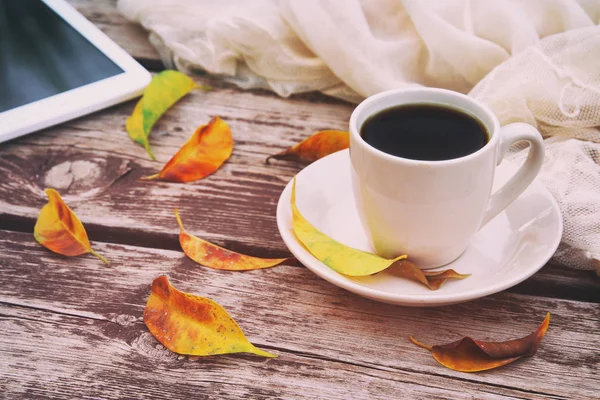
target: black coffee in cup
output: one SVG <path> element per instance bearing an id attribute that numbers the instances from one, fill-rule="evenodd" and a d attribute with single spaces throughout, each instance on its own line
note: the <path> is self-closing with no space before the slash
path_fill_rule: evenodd
<path id="1" fill-rule="evenodd" d="M 369 117 L 362 125 L 360 134 L 366 142 L 377 149 L 389 154 L 407 159 L 437 161 L 453 159 L 465 156 L 475 152 L 485 146 L 490 137 L 483 123 L 471 115 L 461 111 L 441 105 L 431 104 L 412 104 L 397 106 L 383 110 Z"/>

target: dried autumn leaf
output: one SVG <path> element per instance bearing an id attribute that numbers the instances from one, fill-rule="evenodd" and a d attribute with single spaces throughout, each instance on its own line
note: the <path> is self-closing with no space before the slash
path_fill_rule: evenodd
<path id="1" fill-rule="evenodd" d="M 329 130 L 325 130 L 316 133 L 299 143 L 277 154 L 269 156 L 266 160 L 267 165 L 271 159 L 298 161 L 310 163 L 335 152 L 349 148 L 349 132 L 345 131 Z"/>
<path id="2" fill-rule="evenodd" d="M 220 118 L 216 115 L 209 123 L 198 128 L 191 137 L 165 165 L 159 173 L 154 175 L 142 178 L 143 180 L 160 179 L 172 182 L 188 182 L 201 179 L 213 173 L 231 156 L 233 149 L 233 140 L 229 126 Z"/>
<path id="3" fill-rule="evenodd" d="M 200 264 L 214 269 L 238 271 L 261 269 L 276 266 L 294 258 L 284 258 L 268 259 L 249 256 L 234 252 L 213 244 L 193 235 L 188 234 L 184 228 L 177 209 L 175 209 L 175 215 L 180 228 L 180 233 L 179 238 L 180 244 L 185 254 L 194 261 Z"/>
<path id="4" fill-rule="evenodd" d="M 290 202 L 292 211 L 292 227 L 295 235 L 307 250 L 320 261 L 337 272 L 349 276 L 368 276 L 394 266 L 389 270 L 398 276 L 418 282 L 423 284 L 432 290 L 436 290 L 448 279 L 463 279 L 469 276 L 456 273 L 452 270 L 429 272 L 422 271 L 412 263 L 405 260 L 407 256 L 402 255 L 393 259 L 386 259 L 375 254 L 355 249 L 345 245 L 327 236 L 312 225 L 300 212 L 296 205 L 296 179 L 294 177 Z"/>
<path id="5" fill-rule="evenodd" d="M 83 225 L 74 213 L 64 202 L 56 190 L 52 189 L 46 189 L 45 192 L 47 194 L 49 201 L 41 210 L 34 228 L 34 238 L 43 246 L 59 254 L 67 256 L 76 256 L 87 253 L 91 253 L 107 264 L 109 263 L 104 257 L 92 250 L 87 234 Z"/>
<path id="6" fill-rule="evenodd" d="M 169 350 L 179 354 L 198 356 L 202 356 L 243 352 L 271 358 L 277 356 L 257 348 L 247 340 L 241 329 L 222 306 L 207 298 L 182 292 L 174 288 L 169 282 L 167 276 L 160 276 L 153 281 L 151 294 L 144 310 L 144 322 L 154 337 Z"/>
<path id="7" fill-rule="evenodd" d="M 326 265 L 339 273 L 350 276 L 367 276 L 381 271 L 387 268 L 398 260 L 406 258 L 406 254 L 393 259 L 386 259 L 376 255 L 349 247 L 329 237 L 321 232 L 302 216 L 296 205 L 296 178 L 294 178 L 291 195 L 292 225 L 294 233 L 299 240 L 310 253 Z"/>
<path id="8" fill-rule="evenodd" d="M 547 313 L 546 317 L 537 330 L 529 335 L 519 339 L 511 340 L 504 342 L 488 342 L 475 340 L 469 337 L 466 337 L 460 340 L 449 344 L 430 346 L 419 342 L 410 336 L 411 342 L 432 352 L 434 359 L 444 366 L 450 369 L 463 372 L 477 372 L 496 368 L 511 363 L 520 358 L 526 356 L 533 356 L 536 352 L 547 330 L 550 320 L 550 313 Z"/>
<path id="9" fill-rule="evenodd" d="M 132 114 L 126 121 L 126 129 L 131 139 L 145 148 L 151 158 L 156 160 L 150 148 L 148 139 L 152 128 L 156 121 L 174 104 L 193 89 L 198 87 L 194 81 L 186 75 L 180 72 L 172 70 L 166 70 L 155 75 L 150 83 L 145 89 L 142 97 L 136 105 Z"/>
<path id="10" fill-rule="evenodd" d="M 437 290 L 449 279 L 464 279 L 470 276 L 470 274 L 460 274 L 451 269 L 440 271 L 424 271 L 420 269 L 413 263 L 407 260 L 399 260 L 391 265 L 388 271 L 394 275 L 398 276 L 418 282 L 426 286 L 431 290 Z"/>

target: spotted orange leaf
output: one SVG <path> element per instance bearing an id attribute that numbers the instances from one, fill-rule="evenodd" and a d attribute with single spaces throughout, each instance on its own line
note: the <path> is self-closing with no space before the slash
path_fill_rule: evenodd
<path id="1" fill-rule="evenodd" d="M 177 209 L 175 209 L 175 215 L 180 228 L 180 233 L 179 238 L 181 247 L 186 255 L 197 263 L 214 269 L 239 271 L 261 269 L 276 266 L 294 258 L 280 258 L 270 259 L 253 257 L 234 252 L 213 244 L 193 235 L 188 234 L 185 230 Z"/>
<path id="2" fill-rule="evenodd" d="M 144 310 L 144 322 L 154 337 L 169 350 L 179 354 L 201 356 L 244 352 L 270 358 L 277 356 L 257 348 L 249 342 L 238 325 L 221 305 L 207 298 L 182 292 L 173 287 L 166 276 L 160 276 L 153 281 L 151 293 Z"/>
<path id="3" fill-rule="evenodd" d="M 308 163 L 315 161 L 330 154 L 349 147 L 349 134 L 347 131 L 325 130 L 316 133 L 299 143 L 277 154 L 270 156 L 266 159 L 267 165 L 271 159 L 297 161 Z"/>
<path id="4" fill-rule="evenodd" d="M 53 189 L 46 189 L 45 191 L 48 197 L 48 202 L 41 210 L 34 228 L 34 237 L 40 244 L 54 252 L 67 256 L 76 256 L 87 253 L 91 253 L 107 264 L 109 263 L 104 257 L 92 250 L 85 228 L 77 217 L 73 212 L 64 202 L 57 191 Z"/>
<path id="5" fill-rule="evenodd" d="M 148 180 L 159 178 L 163 180 L 174 182 L 188 182 L 201 179 L 213 173 L 231 156 L 233 148 L 233 140 L 229 126 L 220 118 L 216 115 L 209 123 L 198 128 L 191 137 L 165 165 L 159 173 L 141 179 Z"/>
<path id="6" fill-rule="evenodd" d="M 476 340 L 466 337 L 458 341 L 449 344 L 429 346 L 419 342 L 411 336 L 410 338 L 411 342 L 432 352 L 434 359 L 447 368 L 463 372 L 475 372 L 487 370 L 499 367 L 513 362 L 524 356 L 533 356 L 536 352 L 547 330 L 550 320 L 550 313 L 548 313 L 543 321 L 536 331 L 522 338 L 503 342 L 488 342 Z"/>

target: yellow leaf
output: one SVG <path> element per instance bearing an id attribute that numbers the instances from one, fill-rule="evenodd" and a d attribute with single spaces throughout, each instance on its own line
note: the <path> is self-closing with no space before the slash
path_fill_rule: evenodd
<path id="1" fill-rule="evenodd" d="M 172 287 L 166 276 L 160 276 L 153 281 L 151 294 L 144 310 L 144 322 L 155 338 L 168 349 L 179 354 L 201 356 L 244 352 L 271 358 L 277 356 L 257 348 L 248 341 L 240 328 L 223 307 L 217 303 L 207 298 L 182 292 Z"/>
<path id="2" fill-rule="evenodd" d="M 352 248 L 340 243 L 321 232 L 302 216 L 295 203 L 296 195 L 296 178 L 294 178 L 291 197 L 291 205 L 293 216 L 292 224 L 294 233 L 300 241 L 309 251 L 314 256 L 326 265 L 339 273 L 350 276 L 367 276 L 384 270 L 398 260 L 406 258 L 406 255 L 402 255 L 393 259 L 386 259 L 377 255 Z"/>
<path id="3" fill-rule="evenodd" d="M 335 152 L 349 148 L 349 132 L 345 131 L 329 130 L 325 130 L 316 133 L 299 143 L 277 154 L 270 156 L 266 159 L 267 165 L 271 159 L 282 160 L 299 161 L 309 163 L 317 160 Z"/>
<path id="4" fill-rule="evenodd" d="M 179 241 L 184 253 L 191 259 L 201 265 L 209 267 L 214 269 L 238 271 L 261 269 L 276 266 L 294 258 L 282 258 L 270 259 L 254 257 L 245 255 L 231 251 L 211 243 L 193 235 L 188 234 L 184 228 L 177 209 L 175 209 L 175 215 L 180 228 Z"/>
<path id="5" fill-rule="evenodd" d="M 132 140 L 144 147 L 154 161 L 155 158 L 150 148 L 148 139 L 152 128 L 156 121 L 174 104 L 193 89 L 197 87 L 196 83 L 189 77 L 181 72 L 171 70 L 167 70 L 159 73 L 154 76 L 151 82 L 145 90 L 143 96 L 136 105 L 132 114 L 126 121 L 126 128 L 128 133 Z"/>
<path id="6" fill-rule="evenodd" d="M 87 253 L 91 253 L 108 265 L 107 260 L 92 249 L 85 229 L 80 221 L 70 208 L 66 205 L 58 193 L 53 189 L 45 189 L 49 201 L 41 210 L 34 228 L 34 237 L 40 244 L 54 252 L 67 256 L 76 256 Z"/>
<path id="7" fill-rule="evenodd" d="M 352 248 L 336 241 L 318 230 L 301 214 L 296 205 L 296 178 L 294 177 L 291 196 L 292 222 L 292 227 L 295 235 L 307 250 L 321 262 L 339 273 L 350 276 L 367 276 L 388 269 L 392 275 L 415 281 L 426 286 L 431 290 L 437 290 L 449 279 L 463 279 L 469 276 L 468 274 L 460 274 L 453 270 L 435 271 L 423 271 L 411 262 L 406 260 L 407 256 L 402 255 L 393 259 L 386 259 L 377 255 Z"/>
<path id="8" fill-rule="evenodd" d="M 192 136 L 165 165 L 159 173 L 141 179 L 145 180 L 149 180 L 158 178 L 166 181 L 175 182 L 188 182 L 201 179 L 213 173 L 231 156 L 233 149 L 233 140 L 229 125 L 216 115 L 209 123 L 198 128 Z"/>

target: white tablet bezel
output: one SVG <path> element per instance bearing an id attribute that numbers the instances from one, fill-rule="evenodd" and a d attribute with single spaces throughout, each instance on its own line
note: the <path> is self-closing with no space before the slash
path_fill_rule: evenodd
<path id="1" fill-rule="evenodd" d="M 0 113 L 0 142 L 6 141 L 110 106 L 130 99 L 140 95 L 151 80 L 151 75 L 127 53 L 64 0 L 41 0 L 125 72 L 123 73 L 6 111 Z"/>

